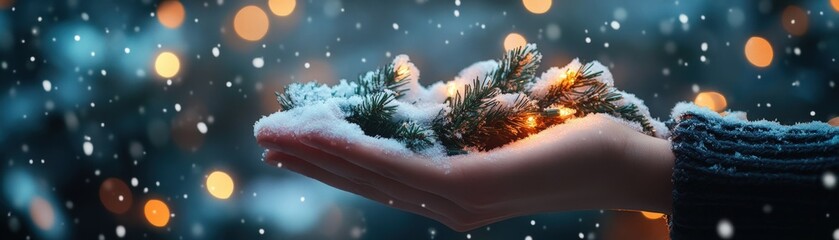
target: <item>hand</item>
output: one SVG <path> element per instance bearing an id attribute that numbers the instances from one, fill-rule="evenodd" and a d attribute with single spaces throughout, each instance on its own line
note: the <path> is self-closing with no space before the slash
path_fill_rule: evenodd
<path id="1" fill-rule="evenodd" d="M 508 218 L 543 212 L 591 209 L 625 209 L 670 213 L 672 184 L 670 180 L 674 158 L 668 141 L 647 136 L 601 115 L 593 115 L 556 126 L 502 148 L 484 153 L 473 153 L 445 158 L 446 164 L 436 164 L 420 155 L 402 156 L 383 151 L 376 146 L 329 137 L 314 133 L 299 135 L 287 133 L 259 132 L 257 142 L 268 149 L 264 160 L 273 166 L 280 162 L 284 167 L 332 186 L 384 204 L 434 219 L 458 231 L 466 231 Z"/>

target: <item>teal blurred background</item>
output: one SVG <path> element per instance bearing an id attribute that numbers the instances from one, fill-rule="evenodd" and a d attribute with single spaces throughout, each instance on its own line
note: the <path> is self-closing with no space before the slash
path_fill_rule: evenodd
<path id="1" fill-rule="evenodd" d="M 279 109 L 273 92 L 292 82 L 315 81 L 331 84 L 386 64 L 397 54 L 408 54 L 419 68 L 423 84 L 447 80 L 472 63 L 502 56 L 506 36 L 515 33 L 538 45 L 544 56 L 542 71 L 551 66 L 563 66 L 573 59 L 596 60 L 611 68 L 617 87 L 644 99 L 655 117 L 667 120 L 670 109 L 679 101 L 693 101 L 700 92 L 717 92 L 727 100 L 725 108 L 747 112 L 750 119 L 770 119 L 786 123 L 827 121 L 839 116 L 839 62 L 839 0 L 771 1 L 619 1 L 527 0 L 523 1 L 425 0 L 361 1 L 337 0 L 218 0 L 174 2 L 105 0 L 99 1 L 65 0 L 0 0 L 0 169 L 1 239 L 333 239 L 666 239 L 667 231 L 664 219 L 649 219 L 636 212 L 598 210 L 519 217 L 461 234 L 434 221 L 383 206 L 282 169 L 264 165 L 252 134 L 254 121 Z M 746 57 L 746 42 L 754 36 L 768 40 L 774 57 L 766 68 L 753 65 Z M 235 186 L 228 199 L 215 198 L 208 192 L 206 178 L 214 170 L 228 174 Z M 163 201 L 171 212 L 164 227 L 153 226 L 147 219 L 144 206 L 151 199 Z M 237 12 L 251 4 L 265 15 L 246 12 L 235 26 Z M 527 10 L 524 3 L 547 6 L 545 14 Z M 179 68 L 159 56 L 175 54 Z"/>

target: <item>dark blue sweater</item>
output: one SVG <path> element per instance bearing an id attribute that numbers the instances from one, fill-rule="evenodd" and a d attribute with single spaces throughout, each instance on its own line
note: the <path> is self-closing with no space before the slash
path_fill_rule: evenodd
<path id="1" fill-rule="evenodd" d="M 672 240 L 703 239 L 833 239 L 839 237 L 839 162 L 839 128 L 820 123 L 812 123 L 784 126 L 768 121 L 749 122 L 729 117 L 722 117 L 709 111 L 691 111 L 675 114 L 671 127 L 672 148 L 676 156 L 673 177 L 673 211 L 669 218 Z"/>

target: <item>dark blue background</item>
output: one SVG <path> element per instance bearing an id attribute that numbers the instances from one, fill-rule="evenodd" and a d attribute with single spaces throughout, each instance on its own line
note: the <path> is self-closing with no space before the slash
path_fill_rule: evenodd
<path id="1" fill-rule="evenodd" d="M 515 31 L 535 43 L 544 54 L 543 69 L 566 64 L 575 57 L 600 61 L 611 68 L 618 87 L 645 100 L 655 117 L 666 118 L 677 101 L 691 101 L 696 95 L 692 88 L 723 93 L 730 109 L 746 111 L 751 119 L 776 119 L 783 123 L 826 121 L 839 115 L 839 64 L 835 60 L 839 55 L 839 15 L 828 0 L 796 1 L 585 1 L 555 0 L 549 12 L 539 15 L 527 12 L 520 1 L 473 1 L 403 0 L 393 1 L 301 0 L 291 17 L 271 15 L 266 1 L 184 1 L 187 17 L 178 29 L 166 29 L 152 16 L 158 1 L 20 0 L 0 9 L 0 97 L 0 177 L 3 239 L 46 238 L 114 239 L 117 225 L 125 226 L 128 238 L 198 239 L 203 238 L 236 239 L 347 239 L 354 230 L 366 239 L 466 239 L 467 233 L 455 233 L 437 222 L 370 202 L 282 169 L 265 166 L 260 160 L 262 150 L 254 143 L 252 123 L 279 108 L 273 94 L 288 83 L 315 80 L 330 84 L 385 64 L 396 54 L 407 53 L 421 70 L 421 81 L 426 84 L 450 78 L 473 62 L 500 57 L 504 36 Z M 473 239 L 576 239 L 581 232 L 587 238 L 659 238 L 667 235 L 664 220 L 647 220 L 636 212 L 595 211 L 549 214 L 516 218 L 468 232 Z M 233 32 L 232 21 L 237 10 L 252 3 L 267 11 L 271 26 L 267 36 L 256 42 L 245 42 Z M 131 188 L 135 202 L 127 214 L 112 214 L 103 207 L 98 195 L 100 184 L 111 176 L 128 183 L 138 177 L 140 185 Z M 742 49 L 750 36 L 762 36 L 773 44 L 775 59 L 768 68 L 756 68 L 747 62 Z M 211 198 L 203 186 L 206 175 L 219 169 L 232 175 L 237 189 L 229 200 Z M 44 230 L 33 225 L 27 203 L 33 194 L 49 201 L 56 216 L 56 228 Z M 163 199 L 175 215 L 164 229 L 152 227 L 142 216 L 142 203 L 151 198 Z M 170 86 L 154 73 L 153 60 L 160 51 L 173 51 L 180 57 L 181 69 Z M 793 37 L 782 28 L 782 10 L 795 5 L 808 12 L 807 32 Z M 91 157 L 84 154 L 82 146 L 88 136 L 95 149 Z M 48 80 L 59 89 L 45 92 L 41 81 Z M 263 56 L 266 66 L 255 69 L 252 59 Z M 210 131 L 201 135 L 195 125 L 205 121 Z M 608 25 L 613 19 L 621 23 L 618 31 Z M 220 57 L 214 57 L 210 50 L 219 45 Z M 689 17 L 686 25 L 678 20 L 680 13 Z M 555 26 L 561 30 L 559 36 L 547 32 Z M 709 45 L 706 53 L 699 48 L 704 41 Z M 75 34 L 82 35 L 82 41 L 72 41 Z"/>

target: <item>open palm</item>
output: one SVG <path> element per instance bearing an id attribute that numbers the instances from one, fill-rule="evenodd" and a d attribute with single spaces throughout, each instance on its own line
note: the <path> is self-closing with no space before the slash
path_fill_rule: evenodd
<path id="1" fill-rule="evenodd" d="M 374 145 L 361 142 L 352 142 L 315 133 L 302 134 L 262 131 L 257 136 L 258 143 L 268 149 L 264 160 L 273 165 L 280 163 L 284 167 L 332 186 L 390 206 L 432 218 L 458 231 L 464 231 L 512 217 L 543 212 L 591 209 L 626 209 L 669 212 L 673 157 L 667 141 L 647 136 L 601 115 L 593 115 L 556 126 L 505 147 L 488 152 L 449 157 L 444 165 L 436 164 L 420 155 L 405 156 L 386 152 Z"/>

